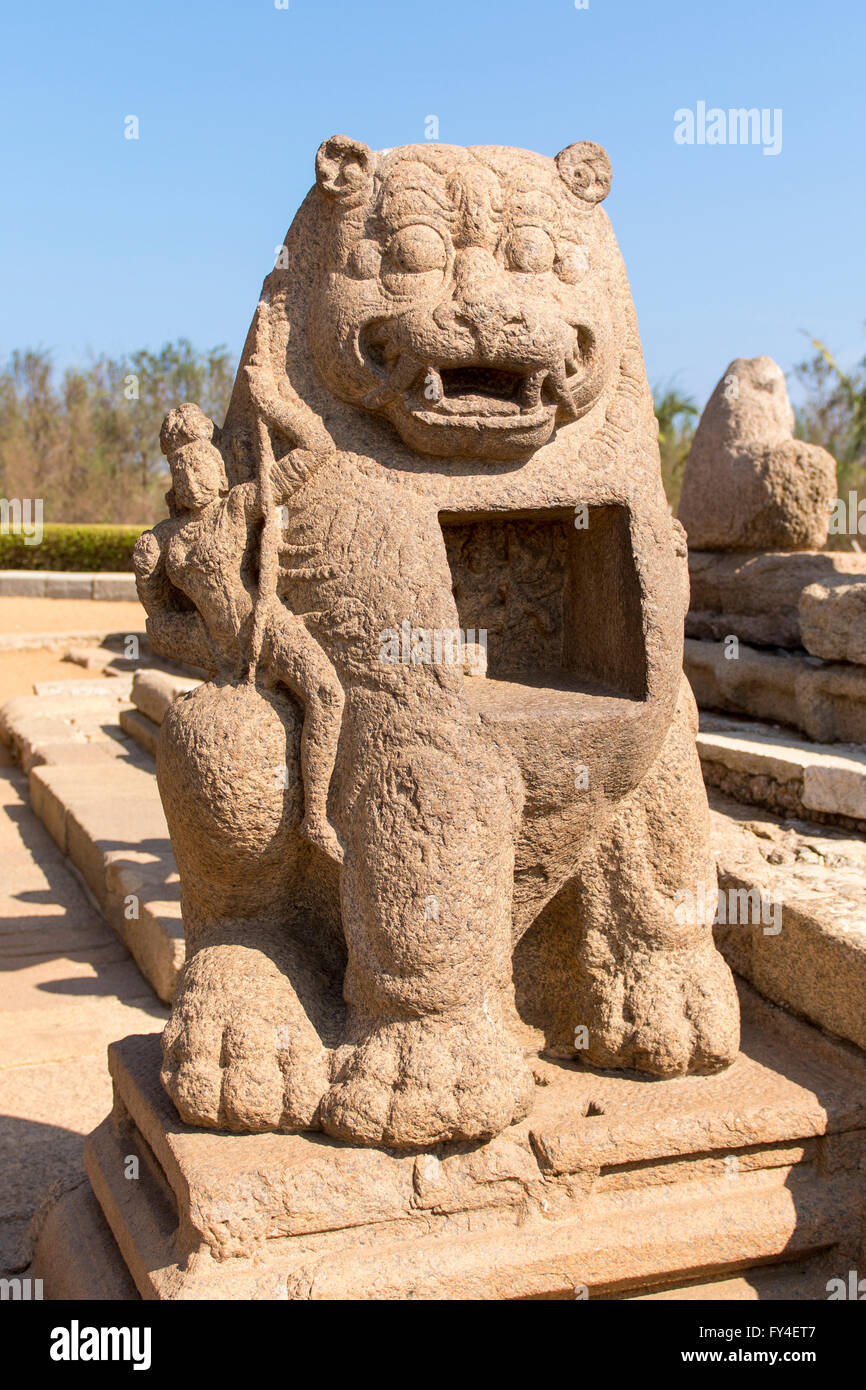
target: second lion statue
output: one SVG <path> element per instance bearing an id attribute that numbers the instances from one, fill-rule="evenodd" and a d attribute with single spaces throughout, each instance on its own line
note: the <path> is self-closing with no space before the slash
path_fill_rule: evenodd
<path id="1" fill-rule="evenodd" d="M 688 579 L 683 531 L 670 515 L 661 484 L 655 420 L 627 278 L 602 201 L 611 186 L 610 161 L 601 146 L 580 141 L 552 159 L 516 149 L 425 144 L 380 152 L 338 135 L 318 150 L 315 180 L 262 291 L 222 428 L 188 403 L 169 415 L 161 438 L 173 473 L 168 517 L 140 539 L 134 560 L 154 650 L 201 665 L 211 678 L 171 706 L 158 739 L 157 774 L 180 875 L 188 957 L 164 1036 L 162 1080 L 184 1122 L 239 1131 L 318 1129 L 347 1142 L 402 1148 L 492 1137 L 527 1114 L 533 1098 L 532 1053 L 664 1076 L 716 1071 L 734 1060 L 740 1039 L 737 994 L 706 920 L 691 920 L 680 904 L 717 900 L 706 799 L 695 747 L 695 707 L 681 670 Z M 484 634 L 487 673 L 442 634 Z"/>

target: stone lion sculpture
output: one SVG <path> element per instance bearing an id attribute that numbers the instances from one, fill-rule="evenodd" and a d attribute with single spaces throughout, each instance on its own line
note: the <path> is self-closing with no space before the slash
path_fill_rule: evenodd
<path id="1" fill-rule="evenodd" d="M 714 947 L 710 925 L 679 910 L 684 894 L 716 904 L 706 801 L 694 744 L 695 708 L 680 667 L 687 584 L 684 539 L 661 490 L 656 428 L 626 274 L 602 203 L 612 176 L 602 148 L 582 141 L 552 159 L 510 148 L 421 145 L 378 152 L 340 135 L 319 148 L 315 180 L 262 291 L 222 428 L 187 404 L 162 430 L 173 478 L 168 517 L 140 539 L 135 564 L 154 649 L 202 665 L 212 677 L 172 706 L 161 729 L 156 769 L 180 874 L 188 958 L 164 1036 L 162 1080 L 184 1122 L 239 1131 L 319 1129 L 345 1142 L 401 1148 L 489 1138 L 525 1116 L 532 1102 L 532 1053 L 666 1076 L 723 1069 L 738 1052 L 739 1013 L 731 974 Z M 486 645 L 487 667 L 472 668 L 441 634 Z"/>

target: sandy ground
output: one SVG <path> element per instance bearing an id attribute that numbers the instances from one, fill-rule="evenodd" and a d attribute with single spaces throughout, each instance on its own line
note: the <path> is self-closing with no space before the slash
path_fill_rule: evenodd
<path id="1" fill-rule="evenodd" d="M 105 1117 L 111 1107 L 111 1088 L 104 1056 L 109 1042 L 131 1033 L 160 1030 L 167 1014 L 69 864 L 29 807 L 26 779 L 0 743 L 0 1133 L 0 1272 L 14 1272 L 29 1263 L 28 1227 L 33 1211 L 50 1185 L 78 1182 L 82 1173 L 84 1137 Z M 0 601 L 0 632 L 141 631 L 144 615 L 138 604 L 3 597 Z M 32 693 L 34 680 L 91 678 L 95 673 L 61 660 L 58 651 L 0 652 L 0 705 L 18 694 Z"/>
<path id="2" fill-rule="evenodd" d="M 15 696 L 33 694 L 33 683 L 43 681 L 92 679 L 99 676 L 99 672 L 85 669 L 71 662 L 62 660 L 62 652 L 41 650 L 24 652 L 0 652 L 0 707 Z"/>
<path id="3" fill-rule="evenodd" d="M 138 602 L 106 602 L 83 599 L 52 599 L 25 597 L 0 597 L 0 634 L 33 633 L 57 633 L 83 631 L 124 632 L 140 632 L 144 630 L 145 618 L 144 610 Z"/>

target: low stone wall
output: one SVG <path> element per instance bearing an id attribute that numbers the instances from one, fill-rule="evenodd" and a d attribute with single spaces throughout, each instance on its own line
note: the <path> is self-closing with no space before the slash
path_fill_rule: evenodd
<path id="1" fill-rule="evenodd" d="M 99 572 L 0 570 L 0 597 L 26 597 L 99 600 L 104 601 L 135 601 L 137 597 L 135 574 L 123 572 Z"/>

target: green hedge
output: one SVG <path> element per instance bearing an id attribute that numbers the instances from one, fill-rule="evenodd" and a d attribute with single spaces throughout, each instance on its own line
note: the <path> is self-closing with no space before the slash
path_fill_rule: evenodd
<path id="1" fill-rule="evenodd" d="M 18 569 L 48 571 L 132 571 L 132 551 L 136 540 L 146 527 L 132 525 L 101 525 L 45 524 L 40 544 L 26 544 L 21 534 L 0 533 L 0 569 Z"/>

